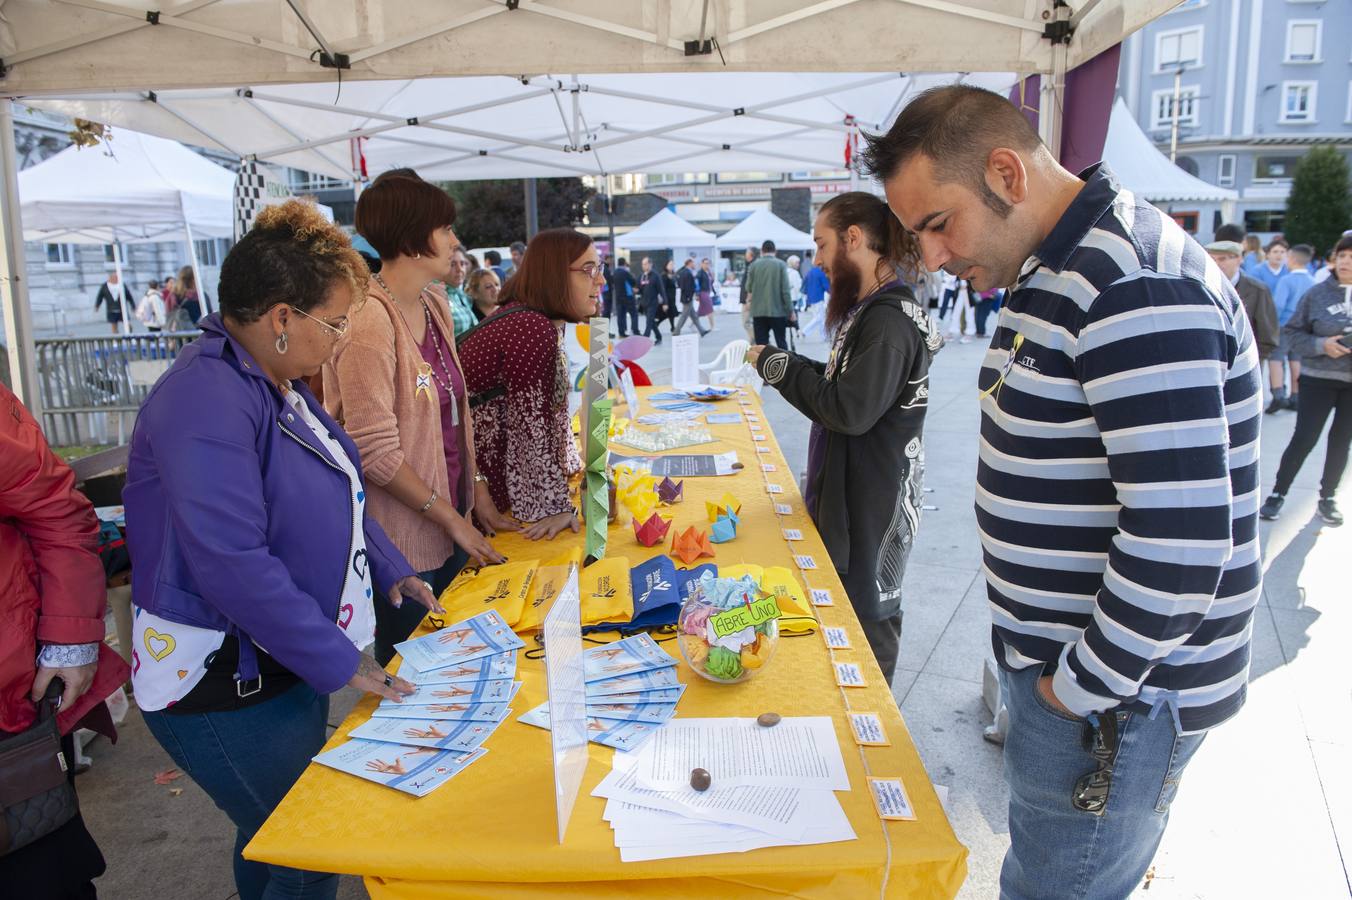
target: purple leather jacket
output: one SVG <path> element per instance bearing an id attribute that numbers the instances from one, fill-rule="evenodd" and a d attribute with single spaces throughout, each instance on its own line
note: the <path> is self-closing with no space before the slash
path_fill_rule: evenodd
<path id="1" fill-rule="evenodd" d="M 351 548 L 351 493 L 347 477 L 281 397 L 248 352 L 227 334 L 217 314 L 201 320 L 202 337 L 186 347 L 151 391 L 139 413 L 132 439 L 124 499 L 135 605 L 173 621 L 221 630 L 240 637 L 239 679 L 243 693 L 258 673 L 253 641 L 322 694 L 345 686 L 357 669 L 359 652 L 337 625 L 338 606 Z M 384 594 L 397 580 L 416 573 L 369 515 L 365 517 L 365 539 L 373 586 Z M 330 429 L 360 473 L 359 454 L 349 437 L 324 411 L 309 390 L 298 382 L 296 388 L 320 422 Z"/>

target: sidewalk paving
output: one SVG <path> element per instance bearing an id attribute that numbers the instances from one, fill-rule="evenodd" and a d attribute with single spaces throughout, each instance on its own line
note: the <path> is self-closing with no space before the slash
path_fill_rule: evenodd
<path id="1" fill-rule="evenodd" d="M 1137 898 L 1348 898 L 1352 837 L 1352 656 L 1345 644 L 1352 633 L 1352 528 L 1326 529 L 1313 516 L 1323 444 L 1305 464 L 1280 521 L 1262 526 L 1268 579 L 1254 625 L 1254 660 L 1249 702 L 1241 714 L 1209 736 L 1187 771 L 1149 887 L 1137 891 Z M 985 341 L 946 346 L 933 366 L 926 434 L 926 509 L 906 575 L 901 659 L 892 687 L 933 783 L 948 787 L 951 822 L 970 854 L 962 898 L 997 897 L 999 867 L 1008 843 L 1001 751 L 980 736 L 992 719 L 981 698 L 981 665 L 989 650 L 990 622 L 972 502 L 979 420 L 975 385 Z M 154 773 L 173 767 L 132 709 L 115 747 L 101 741 L 89 748 L 96 764 L 79 781 L 82 809 L 110 864 L 98 887 L 106 898 L 160 897 L 168 884 L 175 898 L 223 900 L 234 895 L 230 863 L 234 829 L 187 776 L 162 787 L 153 783 Z M 766 415 L 796 476 L 805 462 L 808 422 L 768 387 L 762 397 Z M 1263 486 L 1268 489 L 1296 416 L 1283 413 L 1264 417 Z M 721 315 L 700 356 L 708 361 L 726 341 L 744 336 L 735 308 Z M 657 384 L 669 378 L 670 341 L 641 361 Z M 337 724 L 356 699 L 347 689 L 334 697 L 329 722 Z M 360 880 L 344 877 L 340 898 L 365 897 Z M 799 351 L 824 359 L 823 342 L 799 340 Z M 364 840 L 400 840 L 397 834 L 360 836 Z"/>

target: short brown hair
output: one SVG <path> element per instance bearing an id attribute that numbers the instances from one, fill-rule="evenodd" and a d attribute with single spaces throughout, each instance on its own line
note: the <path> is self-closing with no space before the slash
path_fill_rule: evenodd
<path id="1" fill-rule="evenodd" d="M 999 146 L 1030 153 L 1042 145 L 1040 138 L 1023 113 L 1004 97 L 988 90 L 970 85 L 955 84 L 932 88 L 923 92 L 905 106 L 891 128 L 884 134 L 863 134 L 867 147 L 860 155 L 864 172 L 884 181 L 894 176 L 903 164 L 919 152 L 932 161 L 937 180 L 962 184 L 976 192 L 989 207 L 1002 216 L 1009 214 L 1009 205 L 990 190 L 985 180 L 985 172 L 990 153 Z"/>
<path id="2" fill-rule="evenodd" d="M 552 318 L 562 318 L 568 315 L 570 303 L 569 289 L 572 274 L 568 271 L 574 261 L 592 245 L 592 238 L 571 228 L 556 228 L 539 232 L 530 241 L 521 262 L 502 288 L 500 303 L 503 307 L 515 301 L 544 313 Z"/>
<path id="3" fill-rule="evenodd" d="M 429 236 L 438 228 L 453 225 L 456 218 L 455 202 L 445 191 L 418 178 L 399 175 L 379 179 L 363 191 L 356 205 L 355 230 L 368 240 L 383 260 L 434 253 Z"/>

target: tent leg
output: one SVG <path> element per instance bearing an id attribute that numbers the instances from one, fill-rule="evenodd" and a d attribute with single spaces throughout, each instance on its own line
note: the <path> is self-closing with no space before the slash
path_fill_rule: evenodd
<path id="1" fill-rule="evenodd" d="M 538 232 L 538 213 L 537 182 L 536 178 L 528 178 L 523 181 L 524 188 L 526 239 L 532 238 Z"/>
<path id="2" fill-rule="evenodd" d="M 131 317 L 134 309 L 129 308 L 125 298 L 130 294 L 130 290 L 126 283 L 123 268 L 123 262 L 121 254 L 121 245 L 115 238 L 113 245 L 113 255 L 115 271 L 118 281 L 119 289 L 123 294 L 120 304 L 123 309 L 122 324 L 122 330 L 124 334 L 132 334 Z"/>
<path id="3" fill-rule="evenodd" d="M 184 209 L 183 213 L 190 265 L 202 307 L 203 315 L 210 315 L 213 311 L 201 275 L 194 237 L 186 209 Z"/>
<path id="4" fill-rule="evenodd" d="M 17 180 L 18 165 L 14 137 L 13 105 L 10 99 L 0 99 L 0 303 L 3 309 L 11 382 L 16 393 L 37 421 L 42 422 L 42 407 L 33 342 L 34 336 L 28 291 L 20 203 Z"/>
<path id="5" fill-rule="evenodd" d="M 1052 72 L 1042 75 L 1039 103 L 1039 135 L 1055 159 L 1060 162 L 1061 152 L 1065 85 L 1067 70 L 1067 49 L 1065 44 L 1054 44 L 1051 51 L 1053 66 Z"/>

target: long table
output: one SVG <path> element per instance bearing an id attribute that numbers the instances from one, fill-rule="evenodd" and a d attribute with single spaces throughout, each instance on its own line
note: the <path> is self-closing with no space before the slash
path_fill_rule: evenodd
<path id="1" fill-rule="evenodd" d="M 747 563 L 786 566 L 800 575 L 805 589 L 828 589 L 835 603 L 814 609 L 821 623 L 846 629 L 851 650 L 828 650 L 820 633 L 781 638 L 776 654 L 758 676 L 735 687 L 710 683 L 680 664 L 677 675 L 689 686 L 676 711 L 681 717 L 750 716 L 771 710 L 785 716 L 830 716 L 834 721 L 852 790 L 837 794 L 858 837 L 855 841 L 636 863 L 622 863 L 603 813 L 604 801 L 589 793 L 610 770 L 613 750 L 589 743 L 589 764 L 564 843 L 557 840 L 549 733 L 516 721 L 515 716 L 547 700 L 543 662 L 520 655 L 517 678 L 524 682 L 510 717 L 487 742 L 488 754 L 453 780 L 422 799 L 312 763 L 243 853 L 251 859 L 294 867 L 362 876 L 375 900 L 442 898 L 583 898 L 644 896 L 857 898 L 876 897 L 953 897 L 965 877 L 967 850 L 956 839 L 827 554 L 756 397 L 745 408 L 732 399 L 710 404 L 711 411 L 758 415 L 765 440 L 755 440 L 745 415 L 741 424 L 709 426 L 718 442 L 677 451 L 685 454 L 736 451 L 745 468 L 733 476 L 686 479 L 683 503 L 664 510 L 676 528 L 707 524 L 704 502 L 731 492 L 743 505 L 738 539 L 715 546 L 719 566 Z M 883 820 L 877 815 L 866 777 L 900 777 L 917 816 L 914 821 Z M 583 538 L 566 531 L 552 542 L 533 544 L 517 535 L 499 534 L 494 543 L 511 559 L 548 558 Z M 610 530 L 608 555 L 625 555 L 635 564 L 665 550 L 638 545 L 624 510 Z M 876 712 L 884 723 L 891 746 L 856 746 L 846 710 Z M 377 700 L 369 695 L 358 703 L 327 744 L 333 747 L 370 716 Z M 862 688 L 837 687 L 832 659 L 860 664 L 868 684 Z M 819 568 L 799 572 L 794 555 L 812 556 Z M 783 528 L 799 529 L 804 540 L 787 543 Z M 778 515 L 775 503 L 789 505 L 789 516 Z M 769 494 L 767 484 L 779 484 L 783 493 Z M 613 452 L 643 455 L 614 444 Z"/>

